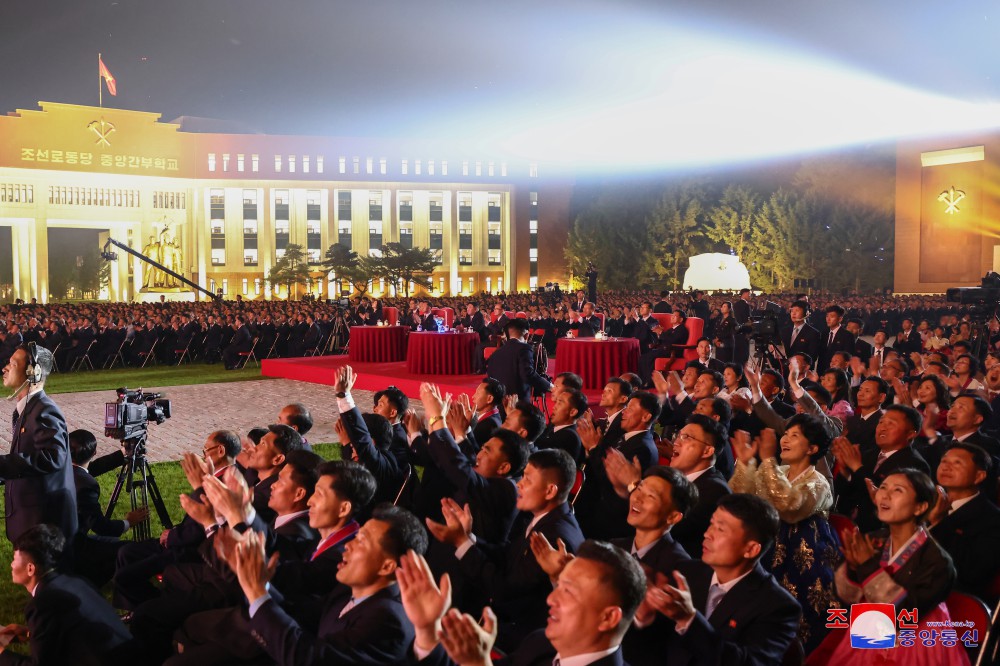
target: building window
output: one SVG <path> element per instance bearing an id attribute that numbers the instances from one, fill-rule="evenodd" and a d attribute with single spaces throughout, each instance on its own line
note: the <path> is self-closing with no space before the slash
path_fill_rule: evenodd
<path id="1" fill-rule="evenodd" d="M 416 175 L 421 175 L 422 171 L 422 161 L 420 160 L 415 160 L 414 169 L 415 176 Z"/>
<path id="2" fill-rule="evenodd" d="M 498 276 L 497 281 L 497 291 L 499 292 L 503 292 L 503 278 Z"/>
<path id="3" fill-rule="evenodd" d="M 428 163 L 427 167 L 427 171 L 428 175 L 435 175 L 435 161 L 433 160 L 429 160 Z"/>
<path id="4" fill-rule="evenodd" d="M 459 265 L 472 265 L 472 249 L 459 249 Z"/>
<path id="5" fill-rule="evenodd" d="M 529 279 L 529 288 L 532 290 L 536 290 L 538 287 L 538 279 L 537 275 L 535 276 L 531 276 Z"/>
<path id="6" fill-rule="evenodd" d="M 462 161 L 462 175 L 464 176 L 468 176 L 469 174 L 469 163 L 466 159 L 465 161 Z"/>
<path id="7" fill-rule="evenodd" d="M 216 290 L 216 282 L 214 278 L 211 278 L 209 282 L 209 289 L 213 294 L 217 293 Z"/>
<path id="8" fill-rule="evenodd" d="M 429 248 L 432 250 L 443 250 L 443 222 L 429 222 Z M 439 263 L 442 261 L 439 257 Z"/>
<path id="9" fill-rule="evenodd" d="M 485 279 L 486 291 L 488 293 L 492 293 L 492 278 L 490 277 L 486 277 Z"/>
<path id="10" fill-rule="evenodd" d="M 243 192 L 243 216 L 244 220 L 252 220 L 256 221 L 258 217 L 257 197 L 258 193 L 256 189 L 245 189 Z"/>
<path id="11" fill-rule="evenodd" d="M 400 191 L 398 194 L 399 209 L 398 214 L 398 219 L 402 222 L 413 222 L 412 192 Z"/>
<path id="12" fill-rule="evenodd" d="M 230 158 L 230 154 L 223 154 L 222 164 L 222 168 L 223 172 L 228 172 L 229 168 Z"/>
<path id="13" fill-rule="evenodd" d="M 338 221 L 338 242 L 347 249 L 352 249 L 352 228 L 350 219 Z"/>
<path id="14" fill-rule="evenodd" d="M 491 177 L 495 176 L 495 168 L 494 163 L 493 161 L 489 161 L 487 167 L 487 175 Z"/>
<path id="15" fill-rule="evenodd" d="M 293 155 L 288 155 L 288 169 L 289 173 L 295 173 L 296 169 L 296 157 Z"/>
<path id="16" fill-rule="evenodd" d="M 260 295 L 261 291 L 261 279 L 259 278 L 255 278 L 254 281 L 254 289 L 255 295 Z"/>
<path id="17" fill-rule="evenodd" d="M 376 220 L 383 220 L 382 199 L 382 191 L 369 191 L 369 219 Z"/>
<path id="18" fill-rule="evenodd" d="M 440 294 L 444 294 L 445 288 L 444 284 L 445 280 L 443 277 L 439 277 L 438 288 Z"/>
<path id="19" fill-rule="evenodd" d="M 359 174 L 360 172 L 360 158 L 356 156 L 354 157 L 353 158 L 353 173 L 355 174 Z"/>
<path id="20" fill-rule="evenodd" d="M 320 174 L 324 173 L 324 156 L 316 156 L 316 171 Z"/>
<path id="21" fill-rule="evenodd" d="M 434 222 L 443 222 L 443 194 L 440 192 L 433 192 L 430 194 L 429 205 L 429 221 Z"/>
<path id="22" fill-rule="evenodd" d="M 387 158 L 379 158 L 379 171 L 381 175 L 386 175 L 387 171 Z"/>
<path id="23" fill-rule="evenodd" d="M 468 192 L 460 192 L 458 196 L 459 218 L 459 222 L 472 222 L 472 195 Z"/>
<path id="24" fill-rule="evenodd" d="M 321 201 L 322 195 L 321 191 L 315 190 L 309 190 L 306 195 L 307 203 L 307 221 L 319 221 L 321 218 Z"/>
<path id="25" fill-rule="evenodd" d="M 482 162 L 480 161 L 476 161 L 475 164 L 475 174 L 478 178 L 478 176 L 482 176 Z"/>
<path id="26" fill-rule="evenodd" d="M 529 261 L 533 262 L 537 262 L 538 256 L 538 252 L 537 248 L 533 248 L 535 249 L 529 249 Z"/>
<path id="27" fill-rule="evenodd" d="M 222 282 L 222 288 L 223 294 L 228 294 L 228 279 L 223 277 Z"/>
<path id="28" fill-rule="evenodd" d="M 380 250 L 382 246 L 382 235 L 383 225 L 380 220 L 369 220 L 369 248 L 372 250 L 378 249 Z"/>
<path id="29" fill-rule="evenodd" d="M 500 169 L 501 173 L 501 177 L 507 177 L 507 163 L 505 162 L 501 162 Z"/>
<path id="30" fill-rule="evenodd" d="M 302 157 L 302 173 L 310 173 L 310 156 L 306 155 Z"/>
<path id="31" fill-rule="evenodd" d="M 352 203 L 351 192 L 342 190 L 338 192 L 338 219 L 343 220 L 350 220 L 352 217 Z"/>
<path id="32" fill-rule="evenodd" d="M 256 247 L 250 248 L 244 247 L 244 266 L 257 266 L 259 262 L 258 250 Z M 254 242 L 256 242 L 256 237 L 254 237 Z"/>
<path id="33" fill-rule="evenodd" d="M 501 265 L 501 250 L 497 249 L 488 249 L 488 261 L 489 265 Z"/>
<path id="34" fill-rule="evenodd" d="M 537 163 L 529 163 L 529 177 L 534 178 L 538 177 L 538 167 Z"/>
<path id="35" fill-rule="evenodd" d="M 251 157 L 251 166 L 252 172 L 259 172 L 259 155 L 253 154 Z"/>
<path id="36" fill-rule="evenodd" d="M 441 167 L 441 175 L 443 176 L 447 176 L 448 174 L 448 163 L 446 160 L 442 160 Z"/>
<path id="37" fill-rule="evenodd" d="M 339 165 L 339 174 L 346 174 L 346 157 L 339 157 L 338 163 Z"/>
<path id="38" fill-rule="evenodd" d="M 279 174 L 282 170 L 282 157 L 279 155 L 274 155 L 274 161 L 275 171 Z"/>
<path id="39" fill-rule="evenodd" d="M 216 266 L 225 265 L 225 250 L 223 247 L 222 249 L 212 248 L 211 256 L 212 258 L 212 265 Z"/>
<path id="40" fill-rule="evenodd" d="M 475 278 L 473 277 L 469 277 L 468 280 L 468 290 L 469 294 L 474 294 L 475 292 Z"/>
<path id="41" fill-rule="evenodd" d="M 248 278 L 243 278 L 242 281 L 242 294 L 244 295 L 248 295 L 248 282 L 249 282 Z"/>
<path id="42" fill-rule="evenodd" d="M 401 222 L 399 224 L 399 244 L 405 248 L 412 249 L 413 247 L 413 235 L 412 222 Z"/>
<path id="43" fill-rule="evenodd" d="M 216 153 L 208 153 L 208 171 L 212 172 L 216 171 Z"/>
<path id="44" fill-rule="evenodd" d="M 237 172 L 245 172 L 245 154 L 237 154 Z"/>
<path id="45" fill-rule="evenodd" d="M 408 160 L 406 159 L 402 159 L 401 162 L 401 174 L 403 175 L 407 175 L 408 173 Z"/>

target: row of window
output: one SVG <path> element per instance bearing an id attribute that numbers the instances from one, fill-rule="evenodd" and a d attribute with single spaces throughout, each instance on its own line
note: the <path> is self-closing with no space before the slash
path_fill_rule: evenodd
<path id="1" fill-rule="evenodd" d="M 229 278 L 223 278 L 217 282 L 213 277 L 209 281 L 209 290 L 215 294 L 220 287 L 224 295 L 229 295 Z M 464 284 L 468 285 L 467 293 L 474 295 L 476 282 L 474 277 L 469 277 L 465 284 L 461 278 L 455 279 L 456 292 L 461 292 Z M 385 294 L 387 285 L 384 278 L 379 278 L 377 285 L 373 281 L 368 284 L 369 292 L 379 294 Z M 253 278 L 252 291 L 253 296 L 258 296 L 262 293 L 263 282 L 262 278 Z M 247 296 L 251 295 L 251 283 L 249 278 L 241 278 L 241 289 L 242 295 Z M 486 277 L 484 281 L 486 293 L 493 293 L 493 277 Z M 439 277 L 437 288 L 443 294 L 445 287 L 445 277 Z M 497 292 L 503 291 L 503 277 L 496 277 Z M 324 280 L 320 279 L 314 283 L 319 292 L 323 294 Z M 342 291 L 352 291 L 352 286 L 345 281 L 340 284 Z M 313 280 L 307 280 L 306 290 L 311 292 L 314 285 Z M 397 293 L 402 292 L 402 280 L 397 286 Z M 413 292 L 415 285 L 411 281 L 408 288 Z"/>
<path id="2" fill-rule="evenodd" d="M 34 197 L 33 186 L 24 184 L 0 183 L 0 203 L 34 203 Z"/>
<path id="3" fill-rule="evenodd" d="M 164 192 L 158 191 L 153 193 L 153 205 L 154 209 L 186 209 L 186 196 L 184 192 Z"/>
<path id="4" fill-rule="evenodd" d="M 274 169 L 276 173 L 311 173 L 314 167 L 316 174 L 324 174 L 324 156 L 274 154 Z M 449 164 L 447 160 L 400 159 L 400 175 L 412 175 L 449 176 Z M 465 176 L 506 178 L 508 174 L 508 166 L 506 162 L 461 160 L 461 175 Z M 230 172 L 234 164 L 233 155 L 229 153 L 207 153 L 207 163 L 209 172 Z M 369 175 L 377 174 L 388 175 L 388 158 L 364 157 L 364 174 Z M 354 174 L 362 174 L 362 157 L 355 156 L 350 159 L 350 172 Z M 235 154 L 235 172 L 246 172 L 246 154 Z M 347 175 L 349 167 L 348 157 L 342 155 L 338 160 L 338 173 Z M 259 172 L 259 154 L 250 154 L 250 171 L 254 173 Z M 529 177 L 538 177 L 537 164 L 532 162 L 529 166 Z"/>
<path id="5" fill-rule="evenodd" d="M 135 208 L 140 206 L 140 190 L 134 189 L 49 186 L 49 204 L 56 205 L 73 205 L 106 206 Z"/>

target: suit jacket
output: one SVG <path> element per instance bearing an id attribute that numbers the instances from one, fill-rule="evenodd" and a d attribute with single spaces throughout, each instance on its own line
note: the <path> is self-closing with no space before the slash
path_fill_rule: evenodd
<path id="1" fill-rule="evenodd" d="M 489 337 L 489 331 L 486 325 L 484 316 L 482 312 L 477 310 L 471 318 L 467 315 L 458 320 L 460 324 L 467 329 L 475 332 L 479 334 L 481 342 L 486 342 Z"/>
<path id="2" fill-rule="evenodd" d="M 675 541 L 680 544 L 690 557 L 697 559 L 701 558 L 703 537 L 720 499 L 731 492 L 726 480 L 717 469 L 711 467 L 692 482 L 698 491 L 698 500 L 685 517 L 672 528 L 670 534 Z"/>
<path id="3" fill-rule="evenodd" d="M 882 409 L 871 415 L 866 420 L 861 416 L 860 411 L 856 411 L 852 416 L 848 418 L 845 424 L 845 430 L 844 434 L 850 442 L 861 447 L 861 451 L 873 450 L 877 448 L 875 440 L 875 434 L 878 423 L 881 417 Z"/>
<path id="4" fill-rule="evenodd" d="M 536 372 L 534 353 L 530 345 L 517 339 L 510 339 L 486 360 L 487 376 L 496 379 L 505 387 L 507 395 L 517 395 L 522 399 L 531 399 L 533 389 L 539 393 L 547 392 L 550 387 L 550 383 Z"/>
<path id="5" fill-rule="evenodd" d="M 12 543 L 30 527 L 43 523 L 53 524 L 62 531 L 69 543 L 78 531 L 75 486 L 70 458 L 66 421 L 58 407 L 42 390 L 28 397 L 24 412 L 16 423 L 9 454 L 0 456 L 0 478 L 5 479 L 6 535 Z"/>
<path id="6" fill-rule="evenodd" d="M 113 608 L 89 582 L 79 578 L 52 572 L 42 579 L 25 609 L 25 621 L 29 631 L 31 658 L 6 650 L 0 656 L 0 665 L 63 664 L 98 666 L 134 663 L 140 652 L 131 635 Z"/>
<path id="7" fill-rule="evenodd" d="M 751 308 L 749 303 L 742 299 L 736 299 L 732 304 L 732 313 L 738 325 L 746 324 L 751 319 Z"/>
<path id="8" fill-rule="evenodd" d="M 814 362 L 817 360 L 822 349 L 822 341 L 819 332 L 806 322 L 793 344 L 791 341 L 793 330 L 793 326 L 788 326 L 782 329 L 779 334 L 787 356 L 790 357 L 795 354 L 800 353 L 807 353 Z"/>
<path id="9" fill-rule="evenodd" d="M 669 575 L 675 569 L 679 563 L 690 559 L 689 555 L 680 544 L 675 541 L 670 532 L 667 532 L 658 540 L 652 546 L 639 560 L 648 577 L 653 572 Z M 631 552 L 633 545 L 633 539 L 614 539 L 610 542 L 628 552 Z"/>
<path id="10" fill-rule="evenodd" d="M 689 337 L 689 332 L 685 325 L 682 324 L 675 327 L 663 330 L 659 338 L 659 343 L 661 350 L 671 352 L 671 354 L 679 357 L 683 352 L 675 346 L 682 346 L 686 345 Z"/>
<path id="11" fill-rule="evenodd" d="M 453 497 L 459 504 L 469 503 L 472 514 L 475 533 L 489 543 L 502 543 L 506 540 L 517 513 L 516 505 L 517 493 L 515 482 L 509 478 L 485 478 L 474 470 L 467 456 L 460 450 L 448 429 L 439 429 L 430 434 L 428 444 L 431 456 L 436 466 L 457 489 Z"/>
<path id="12" fill-rule="evenodd" d="M 552 590 L 551 581 L 538 564 L 531 550 L 527 530 L 533 518 L 529 513 L 521 512 L 516 519 L 508 541 L 498 545 L 479 540 L 460 560 L 461 570 L 468 580 L 481 589 L 484 603 L 489 603 L 503 625 L 517 625 L 513 630 L 517 636 L 523 636 L 544 626 L 548 611 L 546 599 Z M 562 538 L 570 552 L 576 552 L 584 538 L 571 507 L 564 502 L 544 516 L 532 527 L 531 532 L 542 533 L 552 545 Z M 511 628 L 505 627 L 505 639 L 509 643 Z"/>
<path id="13" fill-rule="evenodd" d="M 900 469 L 912 467 L 931 475 L 930 469 L 923 457 L 911 446 L 907 446 L 892 455 L 875 470 L 879 452 L 878 448 L 862 453 L 862 466 L 847 479 L 841 474 L 836 475 L 834 482 L 837 512 L 852 518 L 862 532 L 874 531 L 882 526 L 877 517 L 876 509 L 868 494 L 865 480 L 870 478 L 876 487 L 880 486 L 885 477 Z"/>
<path id="14" fill-rule="evenodd" d="M 951 557 L 957 570 L 957 589 L 981 597 L 989 604 L 995 604 L 998 600 L 990 593 L 989 584 L 1000 572 L 1000 558 L 996 557 L 1000 549 L 1000 510 L 981 493 L 931 527 L 930 533 Z"/>
<path id="15" fill-rule="evenodd" d="M 413 628 L 405 614 L 400 599 L 398 587 L 394 584 L 364 599 L 341 617 L 341 613 L 351 598 L 351 589 L 340 584 L 329 597 L 320 620 L 317 634 L 308 633 L 272 599 L 264 603 L 250 620 L 251 633 L 265 651 L 281 666 L 325 664 L 380 665 L 404 662 L 414 638 Z"/>
<path id="16" fill-rule="evenodd" d="M 111 537 L 119 537 L 124 531 L 125 525 L 123 520 L 113 520 L 106 518 L 100 504 L 100 487 L 98 482 L 88 470 L 74 465 L 72 469 L 77 497 L 78 534 L 84 535 L 92 531 L 97 535 Z"/>
<path id="17" fill-rule="evenodd" d="M 377 487 L 373 506 L 387 501 L 391 503 L 395 498 L 403 481 L 404 469 L 400 468 L 398 460 L 390 450 L 383 450 L 375 446 L 360 411 L 356 407 L 346 412 L 341 413 L 340 417 L 343 421 L 353 449 L 357 454 L 358 462 L 368 469 L 376 479 Z M 345 458 L 350 458 L 349 452 L 345 452 Z"/>
<path id="18" fill-rule="evenodd" d="M 556 431 L 550 423 L 535 442 L 536 449 L 561 449 L 567 452 L 576 462 L 578 467 L 582 466 L 585 456 L 581 440 L 577 432 L 575 423 Z"/>
<path id="19" fill-rule="evenodd" d="M 823 344 L 818 371 L 823 373 L 829 366 L 833 354 L 839 351 L 844 351 L 853 355 L 855 350 L 856 341 L 853 335 L 847 330 L 845 326 L 841 325 L 837 330 L 831 343 L 829 336 L 830 331 L 829 328 L 822 338 Z"/>
<path id="20" fill-rule="evenodd" d="M 226 349 L 238 352 L 244 352 L 249 351 L 252 346 L 252 337 L 249 329 L 245 324 L 236 331 L 230 344 Z"/>
<path id="21" fill-rule="evenodd" d="M 498 412 L 487 417 L 478 420 L 473 429 L 473 440 L 476 444 L 476 450 L 478 453 L 478 448 L 490 439 L 493 435 L 500 427 L 502 422 Z"/>
<path id="22" fill-rule="evenodd" d="M 801 615 L 800 605 L 759 563 L 723 597 L 709 619 L 704 616 L 713 569 L 699 560 L 679 563 L 677 568 L 687 579 L 697 613 L 684 635 L 669 636 L 669 648 L 662 663 L 730 666 L 743 665 L 768 666 L 781 663 L 783 656 L 796 636 Z"/>
<path id="23" fill-rule="evenodd" d="M 859 338 L 855 341 L 853 349 L 849 350 L 853 355 L 858 357 L 867 365 L 873 353 L 873 346 L 865 340 Z"/>
<path id="24" fill-rule="evenodd" d="M 908 359 L 909 354 L 913 352 L 920 352 L 922 349 L 922 341 L 919 333 L 912 327 L 908 333 L 899 332 L 905 336 L 901 342 L 898 338 L 892 341 L 893 348 L 899 351 L 901 355 Z"/>
<path id="25" fill-rule="evenodd" d="M 539 630 L 525 637 L 517 649 L 508 655 L 493 662 L 498 666 L 552 666 L 553 660 L 557 655 L 556 651 L 544 634 L 544 630 Z M 439 643 L 425 659 L 419 662 L 420 666 L 456 666 L 456 663 L 449 658 L 443 647 Z M 621 648 L 608 656 L 592 662 L 590 666 L 626 666 Z"/>
<path id="26" fill-rule="evenodd" d="M 609 446 L 599 445 L 588 454 L 586 468 L 587 476 L 576 505 L 584 532 L 590 538 L 606 539 L 631 536 L 633 530 L 626 522 L 629 508 L 628 500 L 618 496 L 604 469 L 604 458 L 609 448 L 617 448 L 629 462 L 636 457 L 644 471 L 658 462 L 658 454 L 654 444 L 651 431 L 648 430 L 628 438 L 623 437 L 617 442 Z"/>

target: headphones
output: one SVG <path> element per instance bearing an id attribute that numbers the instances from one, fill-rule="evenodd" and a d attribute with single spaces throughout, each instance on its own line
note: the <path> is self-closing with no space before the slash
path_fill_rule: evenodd
<path id="1" fill-rule="evenodd" d="M 27 347 L 28 363 L 26 367 L 26 371 L 27 381 L 33 385 L 42 382 L 42 369 L 38 362 L 37 355 L 37 347 L 35 342 L 28 342 Z"/>

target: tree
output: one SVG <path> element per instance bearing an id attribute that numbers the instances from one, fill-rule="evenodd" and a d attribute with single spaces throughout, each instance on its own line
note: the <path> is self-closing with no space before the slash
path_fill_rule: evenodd
<path id="1" fill-rule="evenodd" d="M 286 246 L 285 251 L 268 273 L 267 280 L 276 291 L 279 285 L 285 285 L 289 301 L 293 295 L 293 287 L 305 284 L 311 277 L 307 256 L 302 246 L 298 244 L 290 244 Z"/>
<path id="2" fill-rule="evenodd" d="M 636 266 L 643 261 L 647 250 L 645 243 L 647 232 L 645 220 L 651 210 L 655 201 L 642 189 L 635 187 L 619 189 L 599 197 L 586 206 L 576 218 L 569 233 L 565 253 L 568 267 L 575 276 L 583 276 L 586 272 L 588 263 L 592 261 L 599 274 L 602 288 L 617 289 L 635 288 L 636 280 Z"/>
<path id="3" fill-rule="evenodd" d="M 431 275 L 438 262 L 439 251 L 432 250 L 428 248 L 408 248 L 398 243 L 388 243 L 382 246 L 382 258 L 376 258 L 378 265 L 378 277 L 385 277 L 395 290 L 397 284 L 402 284 L 405 297 L 409 297 L 409 282 L 428 288 L 431 286 Z"/>
<path id="4" fill-rule="evenodd" d="M 754 240 L 761 252 L 761 265 L 769 267 L 771 285 L 783 289 L 792 287 L 795 279 L 817 279 L 824 275 L 830 263 L 830 245 L 833 240 L 829 223 L 829 207 L 815 197 L 802 195 L 788 189 L 780 188 L 762 206 L 758 224 L 754 229 Z"/>
<path id="5" fill-rule="evenodd" d="M 757 245 L 753 231 L 759 215 L 761 203 L 761 196 L 751 188 L 744 185 L 729 185 L 724 191 L 718 203 L 709 210 L 707 216 L 709 223 L 705 228 L 705 237 L 724 246 L 724 251 L 732 251 L 749 270 L 752 284 L 757 284 L 761 265 L 760 259 L 761 252 Z"/>
<path id="6" fill-rule="evenodd" d="M 64 261 L 56 261 L 49 264 L 49 292 L 56 299 L 62 299 L 66 297 L 71 287 L 75 282 L 77 278 L 77 272 L 76 267 L 72 262 Z"/>
<path id="7" fill-rule="evenodd" d="M 102 288 L 107 286 L 110 281 L 110 264 L 102 258 L 100 248 L 96 245 L 87 248 L 81 257 L 76 270 L 76 275 L 73 283 L 84 298 L 97 298 Z"/>
<path id="8" fill-rule="evenodd" d="M 354 266 L 343 271 L 342 278 L 348 280 L 361 297 L 367 293 L 371 282 L 379 277 L 379 273 L 381 269 L 378 262 L 378 258 L 372 257 L 359 256 Z"/>
<path id="9" fill-rule="evenodd" d="M 648 282 L 661 283 L 666 277 L 672 289 L 679 290 L 682 286 L 682 271 L 689 257 L 704 248 L 704 232 L 708 220 L 703 202 L 705 195 L 701 187 L 691 184 L 681 184 L 667 188 L 648 220 L 648 236 L 646 243 L 649 250 L 642 265 L 641 274 Z"/>

